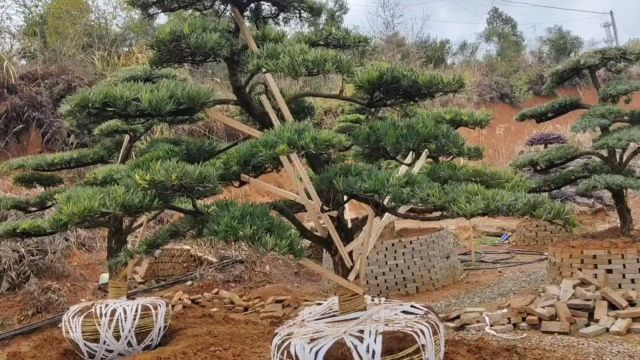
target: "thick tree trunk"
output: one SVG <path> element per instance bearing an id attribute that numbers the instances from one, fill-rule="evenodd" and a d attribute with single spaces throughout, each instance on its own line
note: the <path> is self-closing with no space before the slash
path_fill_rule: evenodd
<path id="1" fill-rule="evenodd" d="M 247 92 L 242 75 L 242 73 L 240 61 L 233 58 L 224 60 L 227 67 L 228 77 L 232 90 L 240 106 L 259 126 L 260 130 L 270 129 L 272 124 L 266 112 L 253 101 L 252 97 Z"/>
<path id="2" fill-rule="evenodd" d="M 111 223 L 108 229 L 107 236 L 107 261 L 111 260 L 117 256 L 127 248 L 127 236 L 124 230 L 124 220 L 118 217 L 111 220 Z M 116 278 L 122 270 L 122 266 L 115 266 L 109 262 L 109 274 L 111 279 Z"/>
<path id="3" fill-rule="evenodd" d="M 589 70 L 589 72 L 590 78 L 595 89 L 599 92 L 601 85 L 597 76 L 597 74 L 595 70 Z"/>
<path id="4" fill-rule="evenodd" d="M 353 241 L 353 236 L 345 218 L 343 211 L 340 211 L 334 223 L 334 225 L 342 241 L 345 245 Z M 333 261 L 334 271 L 336 274 L 346 279 L 350 273 L 350 269 L 346 265 L 343 260 L 335 245 L 332 242 L 331 248 L 329 251 Z"/>
<path id="5" fill-rule="evenodd" d="M 612 196 L 620 222 L 620 229 L 623 236 L 630 236 L 633 229 L 633 220 L 631 210 L 628 205 L 626 195 L 624 190 L 613 190 L 611 192 Z"/>
<path id="6" fill-rule="evenodd" d="M 333 263 L 334 272 L 338 275 L 345 279 L 348 277 L 350 270 L 345 264 L 335 246 L 332 246 L 330 253 Z"/>

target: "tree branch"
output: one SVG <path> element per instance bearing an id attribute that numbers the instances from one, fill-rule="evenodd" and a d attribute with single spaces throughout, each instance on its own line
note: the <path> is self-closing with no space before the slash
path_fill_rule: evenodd
<path id="1" fill-rule="evenodd" d="M 211 108 L 212 107 L 220 105 L 227 105 L 240 106 L 240 104 L 238 100 L 234 99 L 214 99 L 211 104 Z"/>
<path id="2" fill-rule="evenodd" d="M 275 203 L 270 203 L 270 207 L 277 212 L 291 223 L 300 233 L 304 238 L 321 247 L 324 249 L 330 249 L 332 242 L 328 237 L 323 237 L 318 235 L 305 226 L 287 207 L 281 204 Z"/>
<path id="3" fill-rule="evenodd" d="M 539 173 L 565 165 L 582 157 L 589 156 L 593 156 L 598 158 L 606 164 L 610 164 L 609 158 L 601 153 L 594 151 L 585 151 L 572 156 L 567 158 L 562 161 L 558 162 L 546 167 L 532 167 L 536 173 Z"/>
<path id="4" fill-rule="evenodd" d="M 181 213 L 187 215 L 193 216 L 195 217 L 203 214 L 201 212 L 194 210 L 182 208 L 178 206 L 173 205 L 169 205 L 165 207 L 167 208 L 166 209 Z"/>
<path id="5" fill-rule="evenodd" d="M 640 155 L 640 146 L 638 146 L 634 151 L 629 154 L 622 164 L 622 168 L 625 169 L 626 169 L 632 160 L 639 155 Z"/>
<path id="6" fill-rule="evenodd" d="M 164 212 L 164 210 L 159 210 L 161 211 L 158 211 L 150 217 L 141 222 L 138 223 L 129 227 L 129 232 L 132 233 L 140 229 L 144 224 L 154 220 Z"/>
<path id="7" fill-rule="evenodd" d="M 364 107 L 368 107 L 368 103 L 364 100 L 352 97 L 339 94 L 335 94 L 316 92 L 310 91 L 308 92 L 303 92 L 293 95 L 286 100 L 288 104 L 296 100 L 307 97 L 321 98 L 332 99 L 340 100 L 350 102 Z"/>

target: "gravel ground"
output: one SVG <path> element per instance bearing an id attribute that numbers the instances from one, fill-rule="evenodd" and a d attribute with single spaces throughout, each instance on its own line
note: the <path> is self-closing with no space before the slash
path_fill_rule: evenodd
<path id="1" fill-rule="evenodd" d="M 546 276 L 545 262 L 540 262 L 529 265 L 509 268 L 504 268 L 505 274 L 485 286 L 462 293 L 453 298 L 446 299 L 432 304 L 429 304 L 439 313 L 445 313 L 457 309 L 467 307 L 475 307 L 493 303 L 499 303 L 514 297 L 516 295 L 529 289 L 536 289 L 541 285 L 545 284 Z M 496 271 L 494 270 L 485 270 L 488 271 Z"/>
<path id="2" fill-rule="evenodd" d="M 483 344 L 501 346 L 507 348 L 517 349 L 516 353 L 505 353 L 500 359 L 511 359 L 515 360 L 528 359 L 563 360 L 623 360 L 640 359 L 640 335 L 630 334 L 623 337 L 618 337 L 607 334 L 599 337 L 590 339 L 571 336 L 545 334 L 537 331 L 514 332 L 514 334 L 526 334 L 526 338 L 514 340 L 504 339 L 482 332 L 458 331 L 449 331 L 446 339 L 455 339 L 467 342 L 480 340 Z M 542 262 L 529 265 L 504 269 L 505 274 L 480 288 L 476 288 L 447 299 L 431 304 L 437 312 L 442 313 L 465 307 L 475 307 L 504 302 L 519 294 L 535 291 L 539 286 L 546 284 L 546 264 Z"/>
<path id="3" fill-rule="evenodd" d="M 479 339 L 486 344 L 496 345 L 516 348 L 528 356 L 516 355 L 500 357 L 501 360 L 513 359 L 518 360 L 524 358 L 531 359 L 538 358 L 546 360 L 624 360 L 640 359 L 640 335 L 629 335 L 621 337 L 606 334 L 596 338 L 581 338 L 570 336 L 544 334 L 536 331 L 514 332 L 514 334 L 527 334 L 524 339 L 511 340 L 495 337 L 485 333 L 463 331 L 461 332 L 451 332 L 447 334 L 447 339 L 461 339 L 467 342 Z"/>

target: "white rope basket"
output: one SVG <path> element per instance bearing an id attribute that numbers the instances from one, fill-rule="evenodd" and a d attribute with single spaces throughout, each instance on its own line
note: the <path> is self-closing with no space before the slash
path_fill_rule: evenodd
<path id="1" fill-rule="evenodd" d="M 170 318 L 170 311 L 165 300 L 157 298 L 140 298 L 133 300 L 120 299 L 81 303 L 71 307 L 64 315 L 62 319 L 62 328 L 64 337 L 76 345 L 76 351 L 86 360 L 110 360 L 132 355 L 157 346 L 168 327 Z"/>
<path id="2" fill-rule="evenodd" d="M 324 302 L 302 310 L 298 316 L 277 329 L 272 343 L 271 360 L 322 360 L 333 345 L 342 339 L 350 351 L 354 360 L 411 359 L 435 360 L 444 358 L 444 331 L 442 323 L 432 311 L 419 304 L 387 300 L 383 298 L 371 298 L 366 296 L 368 310 L 341 315 L 338 311 L 338 297 L 333 297 Z M 382 351 L 384 336 L 390 333 L 404 333 L 413 338 L 416 344 L 402 353 L 383 356 Z"/>

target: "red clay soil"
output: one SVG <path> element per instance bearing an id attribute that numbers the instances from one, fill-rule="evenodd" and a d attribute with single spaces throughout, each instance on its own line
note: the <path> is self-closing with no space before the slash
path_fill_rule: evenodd
<path id="1" fill-rule="evenodd" d="M 68 270 L 66 275 L 62 277 L 44 276 L 38 280 L 43 282 L 50 281 L 55 282 L 62 287 L 68 304 L 73 304 L 92 299 L 98 298 L 104 296 L 96 288 L 97 281 L 101 272 L 100 265 L 107 254 L 103 251 L 97 251 L 90 253 L 83 251 L 74 251 L 69 254 L 67 265 Z M 26 319 L 22 314 L 25 310 L 29 309 L 32 299 L 24 292 L 16 292 L 9 294 L 0 296 L 0 320 L 6 325 L 0 330 L 5 331 L 44 319 L 63 311 L 63 309 L 52 309 L 48 311 Z"/>
<path id="2" fill-rule="evenodd" d="M 470 143 L 483 146 L 485 150 L 484 162 L 491 165 L 500 166 L 506 166 L 518 153 L 524 149 L 526 140 L 532 135 L 539 132 L 554 132 L 568 135 L 572 124 L 579 118 L 584 111 L 575 111 L 561 117 L 556 120 L 538 124 L 533 121 L 517 122 L 513 119 L 516 114 L 523 109 L 543 104 L 551 100 L 551 97 L 533 97 L 527 101 L 520 107 L 515 107 L 502 103 L 485 105 L 484 107 L 495 115 L 487 128 L 478 130 L 461 129 L 460 131 Z M 580 96 L 587 104 L 595 104 L 597 100 L 596 90 L 590 87 L 582 89 L 564 89 L 558 92 L 562 96 Z M 621 105 L 625 108 L 636 108 L 640 98 L 640 94 L 634 94 L 632 104 Z M 583 138 L 589 135 L 579 135 Z"/>
<path id="3" fill-rule="evenodd" d="M 133 360 L 171 360 L 194 359 L 229 360 L 270 360 L 269 352 L 274 331 L 281 324 L 277 322 L 268 322 L 260 320 L 255 315 L 210 315 L 204 309 L 190 308 L 174 316 L 170 329 L 158 348 L 129 358 Z M 485 360 L 508 359 L 530 360 L 549 359 L 546 349 L 524 348 L 516 343 L 510 344 L 496 344 L 478 339 L 454 339 L 447 339 L 446 360 Z M 59 329 L 50 328 L 27 338 L 23 338 L 13 342 L 5 354 L 7 360 L 30 360 L 43 359 L 43 354 L 47 354 L 46 359 L 55 360 L 80 360 L 80 358 L 63 338 Z M 328 360 L 335 360 L 339 358 L 328 358 Z M 1 353 L 0 358 L 4 360 Z"/>

